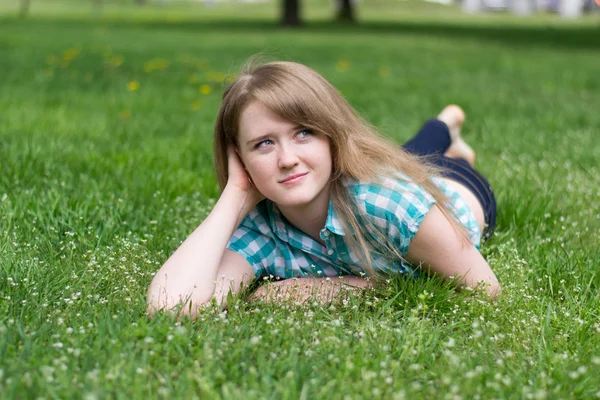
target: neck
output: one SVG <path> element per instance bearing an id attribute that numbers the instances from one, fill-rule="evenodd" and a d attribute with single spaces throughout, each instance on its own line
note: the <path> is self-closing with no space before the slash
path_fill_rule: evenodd
<path id="1" fill-rule="evenodd" d="M 330 197 L 330 189 L 328 185 L 310 204 L 294 207 L 277 206 L 285 218 L 294 226 L 322 244 L 324 244 L 320 237 L 320 232 L 324 227 L 327 219 Z"/>

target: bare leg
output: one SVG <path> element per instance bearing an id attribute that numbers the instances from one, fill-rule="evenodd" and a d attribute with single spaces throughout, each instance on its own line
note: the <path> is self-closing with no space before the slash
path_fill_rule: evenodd
<path id="1" fill-rule="evenodd" d="M 465 113 L 458 105 L 447 105 L 438 116 L 437 119 L 445 123 L 448 127 L 450 131 L 451 141 L 452 144 L 444 154 L 445 156 L 453 158 L 460 158 L 465 159 L 472 167 L 475 162 L 475 153 L 471 147 L 462 139 L 460 133 L 465 120 Z"/>

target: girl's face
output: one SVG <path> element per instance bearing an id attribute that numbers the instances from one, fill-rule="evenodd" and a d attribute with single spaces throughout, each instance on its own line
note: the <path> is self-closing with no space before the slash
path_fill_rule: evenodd
<path id="1" fill-rule="evenodd" d="M 329 188 L 332 166 L 329 138 L 321 133 L 312 131 L 284 120 L 267 108 L 262 102 L 253 101 L 243 110 L 240 120 L 238 143 L 238 153 L 257 189 L 266 197 L 280 206 L 289 207 L 306 207 L 327 195 L 328 204 Z"/>

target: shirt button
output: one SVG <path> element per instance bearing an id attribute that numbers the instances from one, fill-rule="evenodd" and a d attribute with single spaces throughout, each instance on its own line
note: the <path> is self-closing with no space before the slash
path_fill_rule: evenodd
<path id="1" fill-rule="evenodd" d="M 327 254 L 331 256 L 332 255 L 334 254 L 334 251 L 330 249 L 330 250 L 327 251 Z"/>

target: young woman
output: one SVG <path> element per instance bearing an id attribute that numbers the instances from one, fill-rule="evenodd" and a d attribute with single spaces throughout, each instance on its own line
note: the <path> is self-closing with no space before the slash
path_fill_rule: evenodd
<path id="1" fill-rule="evenodd" d="M 259 277 L 281 277 L 280 286 L 303 283 L 313 286 L 325 282 L 340 281 L 354 287 L 366 287 L 391 274 L 417 274 L 421 271 L 437 274 L 454 281 L 458 287 L 475 287 L 483 283 L 492 298 L 501 292 L 496 277 L 479 251 L 480 242 L 491 235 L 495 226 L 496 203 L 488 182 L 472 168 L 475 154 L 459 135 L 465 116 L 459 106 L 449 105 L 434 119 L 427 121 L 418 134 L 401 148 L 380 136 L 375 129 L 361 118 L 333 86 L 315 71 L 301 64 L 290 62 L 272 62 L 261 65 L 249 65 L 225 91 L 214 131 L 214 163 L 222 193 L 212 212 L 167 261 L 154 277 L 149 290 L 148 305 L 151 314 L 159 309 L 174 310 L 182 306 L 182 313 L 193 317 L 213 296 L 225 309 L 228 292 L 234 294 Z M 255 294 L 255 298 L 265 297 L 263 285 Z"/>

